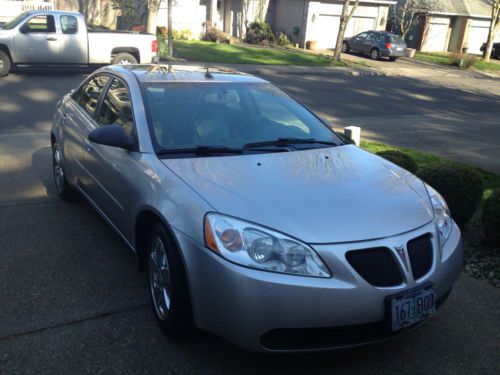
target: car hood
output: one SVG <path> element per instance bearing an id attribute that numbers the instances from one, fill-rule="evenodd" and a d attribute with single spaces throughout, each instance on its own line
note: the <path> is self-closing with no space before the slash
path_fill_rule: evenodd
<path id="1" fill-rule="evenodd" d="M 178 159 L 163 159 L 163 163 L 196 191 L 218 212 L 260 224 L 288 234 L 308 243 L 328 243 L 358 241 L 386 237 L 402 233 L 424 225 L 433 219 L 433 213 L 428 194 L 423 182 L 408 172 L 381 158 L 350 145 L 336 147 L 290 152 L 217 157 Z"/>

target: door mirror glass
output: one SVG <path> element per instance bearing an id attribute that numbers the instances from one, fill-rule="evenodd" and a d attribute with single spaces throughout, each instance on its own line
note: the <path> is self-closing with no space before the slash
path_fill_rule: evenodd
<path id="1" fill-rule="evenodd" d="M 115 147 L 121 148 L 127 150 L 132 150 L 134 146 L 134 142 L 128 137 L 123 129 L 120 125 L 114 124 L 110 124 L 112 125 L 103 126 L 95 129 L 89 134 L 88 139 L 92 142 L 99 144 Z"/>
<path id="2" fill-rule="evenodd" d="M 30 28 L 28 24 L 26 23 L 20 27 L 19 31 L 24 34 L 28 33 L 30 32 Z"/>

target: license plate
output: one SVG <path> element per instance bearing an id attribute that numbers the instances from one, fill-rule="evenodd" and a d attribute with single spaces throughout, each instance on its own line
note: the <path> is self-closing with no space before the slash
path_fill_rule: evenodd
<path id="1" fill-rule="evenodd" d="M 435 303 L 436 298 L 434 286 L 428 287 L 404 294 L 395 296 L 391 298 L 391 308 L 392 330 L 396 331 L 421 321 L 428 318 L 436 312 Z"/>

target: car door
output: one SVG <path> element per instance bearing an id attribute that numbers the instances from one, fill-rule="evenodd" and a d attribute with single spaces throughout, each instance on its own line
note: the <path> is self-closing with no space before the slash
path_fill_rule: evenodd
<path id="1" fill-rule="evenodd" d="M 91 142 L 87 138 L 84 149 L 84 167 L 90 178 L 86 180 L 85 190 L 89 196 L 104 214 L 115 226 L 120 232 L 124 233 L 129 217 L 126 213 L 130 210 L 128 202 L 133 193 L 133 188 L 130 183 L 131 175 L 139 156 L 137 152 Z M 99 127 L 117 124 L 123 128 L 127 136 L 137 144 L 137 140 L 129 89 L 121 79 L 113 78 L 100 102 L 98 111 L 95 116 L 95 120 L 88 128 L 88 133 Z"/>
<path id="2" fill-rule="evenodd" d="M 25 63 L 29 64 L 33 63 L 56 64 L 61 63 L 60 41 L 57 33 L 55 20 L 53 15 L 45 14 L 38 14 L 26 20 L 19 28 L 14 40 L 14 45 L 16 52 L 16 63 Z"/>
<path id="3" fill-rule="evenodd" d="M 353 50 L 360 52 L 362 47 L 362 43 L 367 36 L 367 33 L 365 32 L 357 35 L 352 38 L 351 41 L 350 49 Z"/>
<path id="4" fill-rule="evenodd" d="M 369 54 L 375 42 L 376 38 L 376 34 L 374 33 L 367 33 L 367 36 L 361 41 L 360 52 L 364 53 L 365 54 Z"/>
<path id="5" fill-rule="evenodd" d="M 70 172 L 67 173 L 71 183 L 81 188 L 85 186 L 85 181 L 89 178 L 83 167 L 83 151 L 88 129 L 94 121 L 94 117 L 100 97 L 109 80 L 109 76 L 104 75 L 100 75 L 90 79 L 82 84 L 70 97 L 64 99 L 64 108 L 61 120 L 63 124 L 63 149 L 65 164 L 65 169 Z"/>
<path id="6" fill-rule="evenodd" d="M 80 27 L 83 25 L 79 25 L 78 20 L 74 15 L 59 15 L 59 23 L 61 31 L 59 36 L 61 52 L 61 63 L 82 64 L 88 64 L 88 52 L 87 33 L 85 27 Z"/>

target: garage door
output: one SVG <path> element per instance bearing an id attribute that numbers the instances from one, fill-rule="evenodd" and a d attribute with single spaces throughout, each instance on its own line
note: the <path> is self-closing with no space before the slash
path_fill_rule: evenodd
<path id="1" fill-rule="evenodd" d="M 424 36 L 422 51 L 429 52 L 440 52 L 448 50 L 446 44 L 450 22 L 450 18 L 441 17 L 439 18 L 433 17 L 430 22 L 428 30 L 427 35 Z"/>
<path id="2" fill-rule="evenodd" d="M 369 17 L 352 17 L 347 26 L 345 36 L 348 37 L 353 36 L 366 31 L 375 30 L 375 18 Z"/>
<path id="3" fill-rule="evenodd" d="M 340 17 L 338 16 L 321 14 L 318 18 L 316 27 L 316 31 L 317 49 L 331 49 L 335 48 L 337 38 L 340 24 Z"/>
<path id="4" fill-rule="evenodd" d="M 489 22 L 485 21 L 472 20 L 470 29 L 469 30 L 467 47 L 468 45 L 468 52 L 474 54 L 481 54 L 480 48 L 484 42 L 485 44 L 488 38 L 489 26 Z"/>

